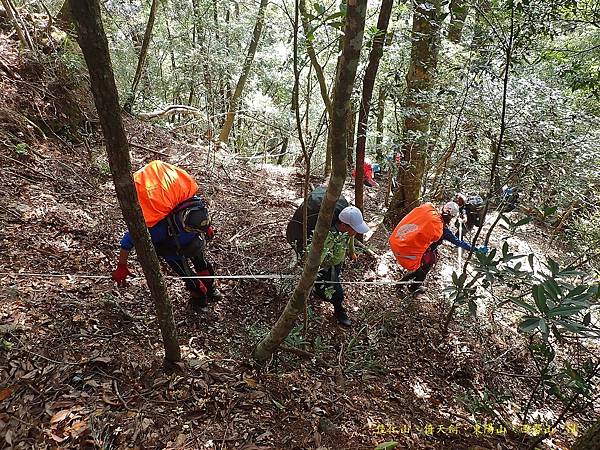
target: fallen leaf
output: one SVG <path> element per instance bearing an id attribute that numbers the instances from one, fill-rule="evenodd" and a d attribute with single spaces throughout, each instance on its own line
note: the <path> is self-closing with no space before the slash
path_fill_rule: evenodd
<path id="1" fill-rule="evenodd" d="M 251 378 L 244 378 L 244 382 L 250 387 L 252 388 L 256 388 L 257 386 L 257 382 Z"/>
<path id="2" fill-rule="evenodd" d="M 70 413 L 71 411 L 70 409 L 66 409 L 60 411 L 53 415 L 50 421 L 51 425 L 62 421 L 65 420 Z"/>
<path id="3" fill-rule="evenodd" d="M 11 386 L 7 388 L 5 388 L 0 390 L 0 401 L 2 401 L 9 397 L 14 391 L 16 388 L 16 386 Z"/>
<path id="4" fill-rule="evenodd" d="M 13 433 L 10 429 L 5 435 L 5 440 L 11 447 L 12 445 L 12 439 Z"/>

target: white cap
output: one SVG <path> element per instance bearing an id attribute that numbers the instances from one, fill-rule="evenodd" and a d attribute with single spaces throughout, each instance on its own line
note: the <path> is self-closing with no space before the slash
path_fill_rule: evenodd
<path id="1" fill-rule="evenodd" d="M 442 214 L 450 215 L 450 216 L 454 217 L 458 216 L 459 212 L 459 207 L 457 203 L 451 201 L 445 204 L 442 209 Z"/>
<path id="2" fill-rule="evenodd" d="M 360 234 L 368 233 L 369 229 L 368 225 L 364 222 L 363 216 L 361 212 L 357 207 L 353 206 L 348 206 L 341 211 L 339 215 L 339 220 L 344 223 L 348 225 L 355 231 Z"/>

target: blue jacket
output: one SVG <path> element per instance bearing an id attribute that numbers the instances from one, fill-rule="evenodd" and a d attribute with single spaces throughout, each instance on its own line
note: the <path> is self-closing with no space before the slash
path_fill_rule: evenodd
<path id="1" fill-rule="evenodd" d="M 450 242 L 456 246 L 464 249 L 470 251 L 472 247 L 470 244 L 461 240 L 445 225 L 443 229 L 443 234 L 441 238 L 437 241 L 432 244 L 429 249 L 434 250 L 445 240 Z"/>
<path id="2" fill-rule="evenodd" d="M 150 236 L 153 244 L 161 244 L 162 248 L 168 247 L 173 249 L 172 255 L 163 255 L 162 257 L 167 261 L 178 261 L 183 259 L 183 257 L 177 254 L 177 244 L 173 236 L 169 234 L 168 220 L 165 218 L 149 229 Z M 190 243 L 199 236 L 198 233 L 181 231 L 177 236 L 180 246 L 184 247 Z M 124 235 L 120 242 L 120 246 L 122 249 L 130 251 L 134 246 L 133 240 L 128 230 Z M 175 214 L 175 221 L 178 229 L 182 230 L 182 227 L 178 217 Z"/>

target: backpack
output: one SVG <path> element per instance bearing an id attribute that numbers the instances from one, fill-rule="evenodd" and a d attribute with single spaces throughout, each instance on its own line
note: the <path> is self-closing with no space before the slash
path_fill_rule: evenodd
<path id="1" fill-rule="evenodd" d="M 316 227 L 317 220 L 321 205 L 326 193 L 326 186 L 320 186 L 311 192 L 308 198 L 307 217 L 307 236 L 309 239 Z M 296 210 L 292 218 L 288 224 L 286 232 L 286 238 L 289 244 L 295 249 L 299 251 L 300 246 L 303 239 L 303 202 Z M 335 205 L 332 221 L 332 225 L 339 220 L 339 215 L 341 211 L 349 205 L 348 201 L 341 195 Z"/>
<path id="2" fill-rule="evenodd" d="M 194 179 L 185 170 L 164 162 L 156 160 L 149 163 L 133 174 L 134 183 L 147 227 L 152 227 L 165 218 L 187 200 L 193 197 L 198 192 L 198 186 Z"/>
<path id="3" fill-rule="evenodd" d="M 423 256 L 431 244 L 441 239 L 444 225 L 439 212 L 431 203 L 427 203 L 415 208 L 410 212 L 398 223 L 389 239 L 389 244 L 391 249 L 399 264 L 406 269 L 412 271 L 416 270 L 420 267 Z"/>

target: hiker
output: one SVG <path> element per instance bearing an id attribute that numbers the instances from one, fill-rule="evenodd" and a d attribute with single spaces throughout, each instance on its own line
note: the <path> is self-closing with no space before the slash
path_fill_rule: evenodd
<path id="1" fill-rule="evenodd" d="M 478 195 L 471 195 L 467 197 L 464 194 L 458 193 L 455 196 L 453 201 L 459 206 L 459 215 L 455 222 L 458 238 L 463 237 L 475 227 L 481 227 L 484 222 L 484 218 L 483 214 L 484 210 L 484 200 Z"/>
<path id="2" fill-rule="evenodd" d="M 457 246 L 469 251 L 473 248 L 470 244 L 459 239 L 448 227 L 452 219 L 457 217 L 459 213 L 459 205 L 454 202 L 447 202 L 439 212 L 432 203 L 426 203 L 414 209 L 401 220 L 394 230 L 389 240 L 390 246 L 399 264 L 410 271 L 400 281 L 414 280 L 408 286 L 409 292 L 424 292 L 423 283 L 428 273 L 438 260 L 439 256 L 437 249 L 442 242 L 446 240 Z M 487 247 L 483 246 L 475 248 L 475 252 L 488 253 Z"/>
<path id="3" fill-rule="evenodd" d="M 315 287 L 315 292 L 318 297 L 333 304 L 334 308 L 334 315 L 340 324 L 344 326 L 350 326 L 351 322 L 343 306 L 344 294 L 343 288 L 339 281 L 348 249 L 351 257 L 355 259 L 354 248 L 354 235 L 367 233 L 369 229 L 363 218 L 361 211 L 354 206 L 350 206 L 344 197 L 340 196 L 335 206 L 334 213 L 330 229 L 325 241 L 320 266 L 316 280 Z M 299 257 L 307 250 L 302 247 L 303 235 L 303 203 L 295 212 L 286 230 L 286 238 Z M 318 187 L 310 195 L 308 199 L 307 218 L 307 239 L 309 243 L 315 228 L 321 204 L 326 192 L 326 187 Z"/>
<path id="4" fill-rule="evenodd" d="M 208 209 L 204 200 L 197 195 L 198 186 L 192 177 L 182 169 L 160 161 L 153 161 L 133 174 L 135 186 L 152 242 L 158 255 L 163 258 L 176 274 L 183 277 L 194 276 L 214 276 L 214 268 L 205 256 L 206 242 L 214 238 L 214 230 L 211 224 Z M 194 312 L 206 312 L 208 308 L 207 301 L 212 300 L 219 300 L 221 295 L 215 284 L 214 279 L 184 279 L 185 285 L 190 294 L 190 306 Z M 125 280 L 131 273 L 127 263 L 129 254 L 135 245 L 128 230 L 120 242 L 120 252 L 117 267 L 112 274 L 112 279 L 121 286 L 125 286 Z"/>
<path id="5" fill-rule="evenodd" d="M 502 201 L 501 206 L 502 204 L 501 212 L 510 212 L 516 209 L 519 196 L 516 188 L 506 185 L 502 186 Z"/>
<path id="6" fill-rule="evenodd" d="M 365 159 L 364 166 L 364 171 L 363 182 L 365 186 L 372 187 L 377 187 L 378 185 L 374 178 L 375 171 L 374 166 L 368 159 Z M 356 179 L 356 168 L 354 168 L 352 172 L 352 177 Z M 376 166 L 379 168 L 379 165 Z"/>

